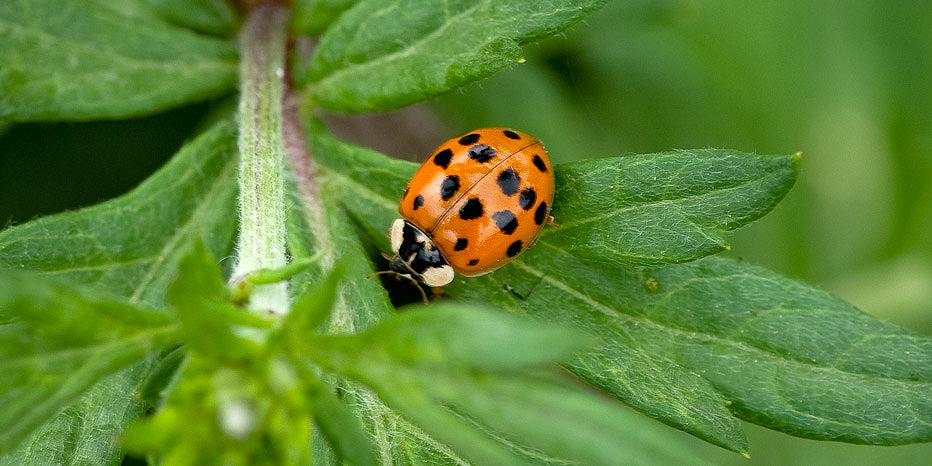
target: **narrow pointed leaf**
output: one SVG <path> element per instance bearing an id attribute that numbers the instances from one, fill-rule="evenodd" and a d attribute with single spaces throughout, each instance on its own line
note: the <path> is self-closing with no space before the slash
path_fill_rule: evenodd
<path id="1" fill-rule="evenodd" d="M 147 354 L 177 337 L 177 330 L 168 313 L 135 308 L 122 299 L 59 279 L 53 279 L 30 273 L 0 269 L 0 390 L 0 451 L 8 451 L 40 424 L 75 400 L 77 396 L 106 376 L 141 359 Z"/>
<path id="2" fill-rule="evenodd" d="M 177 278 L 168 289 L 168 298 L 182 325 L 182 335 L 188 348 L 199 353 L 200 357 L 209 358 L 222 364 L 234 365 L 238 362 L 252 359 L 255 354 L 260 351 L 259 345 L 255 342 L 236 334 L 236 327 L 268 328 L 274 323 L 269 316 L 262 316 L 257 312 L 250 312 L 237 308 L 231 304 L 231 293 L 222 277 L 216 262 L 206 250 L 201 242 L 197 240 L 187 248 L 188 253 L 180 260 Z M 209 335 L 209 339 L 202 336 Z"/>
<path id="3" fill-rule="evenodd" d="M 522 60 L 521 44 L 553 34 L 570 26 L 604 4 L 604 0 L 573 1 L 569 0 L 461 0 L 446 2 L 421 2 L 414 0 L 368 0 L 360 2 L 341 16 L 325 33 L 311 63 L 307 79 L 311 84 L 314 102 L 334 111 L 353 112 L 394 109 L 445 92 L 490 75 Z"/>
<path id="4" fill-rule="evenodd" d="M 206 99 L 232 90 L 236 74 L 235 49 L 227 42 L 202 36 L 153 17 L 120 13 L 117 9 L 103 7 L 91 0 L 7 0 L 0 3 L 0 92 L 0 118 L 16 121 L 39 120 L 70 120 L 121 117 L 148 113 L 189 102 Z"/>

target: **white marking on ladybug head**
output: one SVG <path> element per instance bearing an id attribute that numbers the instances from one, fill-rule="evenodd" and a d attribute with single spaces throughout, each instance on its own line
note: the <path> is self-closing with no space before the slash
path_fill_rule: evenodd
<path id="1" fill-rule="evenodd" d="M 404 220 L 398 217 L 393 223 L 390 229 L 389 234 L 391 245 L 392 251 L 397 255 L 403 241 L 403 232 L 405 224 Z"/>
<path id="2" fill-rule="evenodd" d="M 421 275 L 422 282 L 431 287 L 438 287 L 448 285 L 453 279 L 455 274 L 451 266 L 447 265 L 436 267 L 428 267 Z"/>

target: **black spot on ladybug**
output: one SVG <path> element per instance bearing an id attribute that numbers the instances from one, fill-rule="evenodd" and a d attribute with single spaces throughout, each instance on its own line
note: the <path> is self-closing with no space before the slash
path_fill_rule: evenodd
<path id="1" fill-rule="evenodd" d="M 542 158 L 538 155 L 534 155 L 533 160 L 533 164 L 542 172 L 546 172 L 547 170 L 546 166 Z"/>
<path id="2" fill-rule="evenodd" d="M 459 213 L 461 219 L 465 220 L 469 220 L 478 218 L 483 215 L 483 206 L 480 200 L 476 198 L 471 198 L 460 208 Z"/>
<path id="3" fill-rule="evenodd" d="M 506 253 L 509 257 L 513 257 L 520 253 L 522 248 L 522 240 L 518 240 L 514 242 L 507 248 Z"/>
<path id="4" fill-rule="evenodd" d="M 453 154 L 451 149 L 447 148 L 439 152 L 434 156 L 433 161 L 435 164 L 445 169 L 447 168 L 451 160 Z"/>
<path id="5" fill-rule="evenodd" d="M 468 240 L 465 238 L 458 238 L 455 244 L 454 249 L 456 251 L 460 251 L 466 249 L 468 245 Z"/>
<path id="6" fill-rule="evenodd" d="M 547 212 L 547 206 L 546 202 L 541 202 L 537 209 L 536 209 L 534 218 L 537 225 L 542 225 L 545 219 Z"/>
<path id="7" fill-rule="evenodd" d="M 524 210 L 528 210 L 532 208 L 536 201 L 536 193 L 533 188 L 526 188 L 522 190 L 519 199 L 519 204 Z"/>
<path id="8" fill-rule="evenodd" d="M 480 163 L 484 163 L 489 161 L 496 155 L 496 151 L 487 145 L 483 144 L 479 144 L 472 147 L 468 150 L 468 156 L 472 159 Z"/>
<path id="9" fill-rule="evenodd" d="M 402 200 L 404 200 L 408 194 L 410 190 L 410 187 L 406 187 L 405 191 L 404 191 L 402 196 Z"/>
<path id="10" fill-rule="evenodd" d="M 503 132 L 505 136 L 511 139 L 516 139 L 514 140 L 520 139 L 520 136 L 515 132 L 511 130 L 505 129 Z"/>
<path id="11" fill-rule="evenodd" d="M 493 220 L 501 231 L 508 235 L 513 234 L 518 224 L 515 214 L 508 210 L 496 212 L 492 217 Z"/>
<path id="12" fill-rule="evenodd" d="M 475 143 L 479 140 L 480 136 L 478 133 L 471 133 L 460 138 L 458 142 L 462 145 L 470 145 Z"/>
<path id="13" fill-rule="evenodd" d="M 501 172 L 497 178 L 497 182 L 504 194 L 510 196 L 517 193 L 520 185 L 520 177 L 510 166 L 509 168 Z"/>
<path id="14" fill-rule="evenodd" d="M 460 186 L 459 181 L 459 177 L 456 175 L 450 175 L 443 180 L 440 187 L 440 193 L 441 197 L 444 201 L 448 200 L 454 196 L 458 191 Z"/>
<path id="15" fill-rule="evenodd" d="M 479 259 L 472 259 L 466 264 L 469 266 L 474 266 L 478 264 L 479 263 Z"/>
<path id="16" fill-rule="evenodd" d="M 413 201 L 413 210 L 416 210 L 424 204 L 424 199 L 422 195 L 417 195 Z"/>

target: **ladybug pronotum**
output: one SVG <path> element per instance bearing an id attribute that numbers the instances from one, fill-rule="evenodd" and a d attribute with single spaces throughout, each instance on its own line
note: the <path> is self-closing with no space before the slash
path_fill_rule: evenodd
<path id="1" fill-rule="evenodd" d="M 489 273 L 511 261 L 534 242 L 543 226 L 548 221 L 554 193 L 554 179 L 548 154 L 539 140 L 527 134 L 506 128 L 489 128 L 476 130 L 442 144 L 422 165 L 411 179 L 402 196 L 399 211 L 402 217 L 394 221 L 389 232 L 394 257 L 390 261 L 391 270 L 401 275 L 415 278 L 432 287 L 444 286 L 452 281 L 456 272 L 468 277 Z"/>

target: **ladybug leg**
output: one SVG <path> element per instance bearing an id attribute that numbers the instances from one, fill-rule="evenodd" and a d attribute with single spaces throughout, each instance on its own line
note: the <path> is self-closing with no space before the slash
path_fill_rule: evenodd
<path id="1" fill-rule="evenodd" d="M 418 280 L 417 280 L 412 277 L 408 276 L 405 278 L 407 278 L 412 281 L 412 282 L 416 287 L 419 291 L 422 297 L 422 300 L 424 304 L 429 304 L 430 302 L 426 293 L 421 285 Z"/>
<path id="2" fill-rule="evenodd" d="M 560 225 L 554 221 L 554 217 L 552 216 L 553 215 L 549 216 L 546 222 L 548 226 L 549 225 L 555 227 L 559 227 Z"/>

